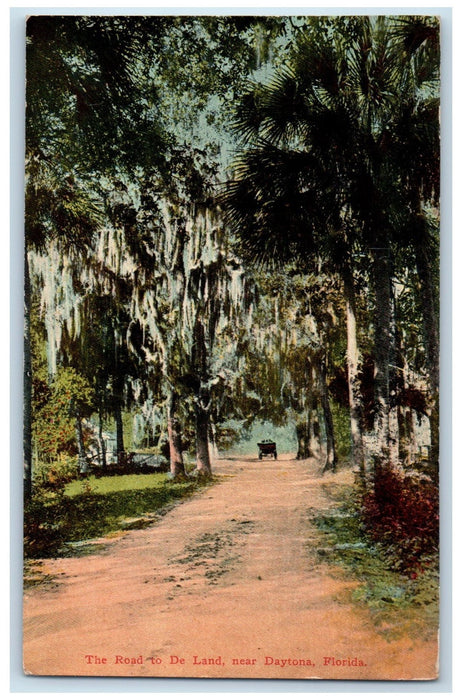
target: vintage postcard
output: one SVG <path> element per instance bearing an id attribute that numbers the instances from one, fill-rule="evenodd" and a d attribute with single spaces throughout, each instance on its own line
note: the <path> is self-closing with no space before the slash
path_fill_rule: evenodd
<path id="1" fill-rule="evenodd" d="M 147 15 L 33 14 L 26 21 L 26 159 L 24 280 L 24 533 L 23 672 L 29 676 L 68 676 L 431 681 L 439 676 L 439 480 L 440 19 L 432 15 Z"/>

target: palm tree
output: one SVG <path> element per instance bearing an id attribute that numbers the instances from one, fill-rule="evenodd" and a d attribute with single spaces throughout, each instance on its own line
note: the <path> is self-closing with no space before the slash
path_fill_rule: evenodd
<path id="1" fill-rule="evenodd" d="M 419 166 L 420 189 L 404 186 L 418 175 L 415 164 L 408 159 L 398 167 L 398 155 L 416 144 L 425 114 L 432 130 L 434 153 L 435 117 L 429 106 L 435 102 L 429 74 L 435 79 L 422 53 L 413 61 L 419 45 L 417 39 L 408 50 L 403 50 L 404 19 L 357 17 L 353 18 L 312 18 L 308 29 L 296 35 L 290 64 L 265 86 L 253 85 L 238 110 L 236 128 L 246 143 L 224 198 L 230 221 L 249 256 L 266 263 L 281 259 L 295 259 L 305 266 L 312 265 L 315 255 L 326 257 L 343 280 L 347 303 L 348 365 L 352 435 L 355 441 L 355 461 L 362 467 L 360 433 L 361 409 L 358 388 L 358 360 L 355 333 L 354 258 L 358 252 L 368 260 L 375 301 L 375 428 L 380 456 L 390 456 L 389 408 L 389 368 L 392 345 L 391 328 L 392 317 L 391 284 L 394 248 L 409 244 L 409 224 L 410 190 L 421 203 L 429 188 L 425 169 Z M 423 18 L 419 27 L 432 26 L 432 18 Z M 427 69 L 418 75 L 416 64 Z"/>
<path id="2" fill-rule="evenodd" d="M 440 65 L 439 27 L 438 18 L 409 17 L 400 20 L 393 29 L 397 47 L 406 54 L 409 79 L 414 85 L 414 101 L 402 112 L 393 135 L 394 166 L 399 172 L 400 184 L 404 191 L 408 205 L 409 217 L 406 226 L 410 246 L 421 287 L 421 306 L 423 333 L 426 350 L 426 361 L 430 390 L 431 460 L 437 465 L 439 448 L 439 332 L 437 294 L 438 260 L 438 234 L 437 221 L 439 204 L 440 152 L 439 121 L 439 87 Z"/>

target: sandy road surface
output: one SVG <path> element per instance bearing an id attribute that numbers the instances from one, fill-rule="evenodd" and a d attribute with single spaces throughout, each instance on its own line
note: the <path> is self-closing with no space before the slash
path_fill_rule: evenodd
<path id="1" fill-rule="evenodd" d="M 53 576 L 54 583 L 26 590 L 24 601 L 24 666 L 27 673 L 41 675 L 134 676 L 365 679 L 424 679 L 436 677 L 437 641 L 402 638 L 389 642 L 374 630 L 368 612 L 351 603 L 351 590 L 359 583 L 348 579 L 334 568 L 317 562 L 315 552 L 318 535 L 310 520 L 314 511 L 331 507 L 322 483 L 347 483 L 352 476 L 347 472 L 321 477 L 315 460 L 299 462 L 284 456 L 277 460 L 218 460 L 214 471 L 224 476 L 221 482 L 181 503 L 149 529 L 133 531 L 111 541 L 102 552 L 78 558 L 42 561 L 43 570 Z"/>

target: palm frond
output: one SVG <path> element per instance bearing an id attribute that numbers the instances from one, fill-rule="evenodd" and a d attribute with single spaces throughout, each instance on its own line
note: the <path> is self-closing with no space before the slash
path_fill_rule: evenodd
<path id="1" fill-rule="evenodd" d="M 332 198 L 338 194 L 331 177 L 323 168 L 316 156 L 309 152 L 279 149 L 265 142 L 260 142 L 258 147 L 246 151 L 235 165 L 234 179 L 227 184 L 221 199 L 226 222 L 240 242 L 243 255 L 254 262 L 269 264 L 271 260 L 287 261 L 301 255 L 309 258 L 316 248 L 316 238 L 332 210 Z"/>

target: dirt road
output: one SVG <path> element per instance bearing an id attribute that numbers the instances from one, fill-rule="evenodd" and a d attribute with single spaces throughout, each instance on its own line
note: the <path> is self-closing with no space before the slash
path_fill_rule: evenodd
<path id="1" fill-rule="evenodd" d="M 350 472 L 321 477 L 319 466 L 314 460 L 298 461 L 283 456 L 277 460 L 218 460 L 214 472 L 223 476 L 221 482 L 181 503 L 149 529 L 132 531 L 110 541 L 101 552 L 83 557 L 42 561 L 43 571 L 51 575 L 52 582 L 26 590 L 24 605 L 24 666 L 28 674 L 44 675 L 211 677 L 238 678 L 420 679 L 435 678 L 437 661 L 437 639 L 422 640 L 405 637 L 389 642 L 375 631 L 368 612 L 351 603 L 351 591 L 359 584 L 332 567 L 316 561 L 317 533 L 311 522 L 312 514 L 332 506 L 322 484 L 350 482 Z"/>

